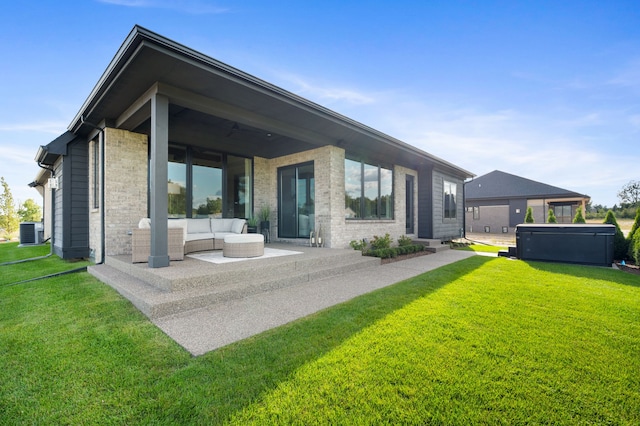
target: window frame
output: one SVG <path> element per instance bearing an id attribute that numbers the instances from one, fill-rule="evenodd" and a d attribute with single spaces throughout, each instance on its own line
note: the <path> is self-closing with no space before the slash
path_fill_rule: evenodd
<path id="1" fill-rule="evenodd" d="M 457 220 L 457 204 L 458 206 L 457 197 L 457 188 L 458 184 L 447 179 L 443 179 L 443 185 L 442 200 L 443 204 L 442 213 L 443 221 L 450 221 Z M 450 191 L 453 187 L 454 191 Z M 447 200 L 447 196 L 449 197 Z"/>
<path id="2" fill-rule="evenodd" d="M 348 161 L 358 164 L 360 169 L 359 188 L 360 193 L 356 199 L 359 198 L 358 212 L 354 212 L 356 217 L 345 217 L 346 220 L 363 221 L 395 220 L 395 202 L 394 204 L 395 182 L 394 178 L 395 172 L 393 167 L 388 167 L 382 164 L 367 162 L 353 158 L 345 157 L 344 167 L 346 172 Z M 377 193 L 375 206 L 375 215 L 365 215 L 367 208 L 365 197 L 367 189 L 366 169 L 370 170 L 375 168 L 377 175 L 376 179 Z M 354 206 L 347 203 L 347 176 L 345 171 L 345 210 Z M 389 186 L 385 179 L 390 179 L 390 194 L 382 194 L 382 189 Z M 385 207 L 382 198 L 389 195 L 388 205 L 386 209 Z M 382 172 L 387 170 L 389 174 Z M 386 211 L 386 215 L 382 214 Z"/>

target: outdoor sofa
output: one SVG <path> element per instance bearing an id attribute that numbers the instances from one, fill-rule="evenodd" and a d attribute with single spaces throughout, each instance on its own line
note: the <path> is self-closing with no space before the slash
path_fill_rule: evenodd
<path id="1" fill-rule="evenodd" d="M 247 233 L 247 224 L 245 219 L 231 218 L 183 218 L 181 219 L 168 219 L 168 248 L 170 260 L 183 260 L 184 255 L 192 252 L 223 249 L 224 236 Z M 150 254 L 150 243 L 151 235 L 149 218 L 142 218 L 137 227 L 132 230 L 132 263 L 147 262 Z"/>

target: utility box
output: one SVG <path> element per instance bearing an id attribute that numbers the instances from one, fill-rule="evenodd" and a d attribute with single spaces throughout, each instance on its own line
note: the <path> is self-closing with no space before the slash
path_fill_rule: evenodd
<path id="1" fill-rule="evenodd" d="M 615 226 L 607 224 L 521 224 L 516 226 L 516 246 L 517 258 L 523 260 L 532 260 L 583 264 L 605 266 L 611 266 L 613 262 Z"/>
<path id="2" fill-rule="evenodd" d="M 25 245 L 41 244 L 43 239 L 43 224 L 40 222 L 22 222 L 19 226 L 19 230 L 20 246 Z"/>

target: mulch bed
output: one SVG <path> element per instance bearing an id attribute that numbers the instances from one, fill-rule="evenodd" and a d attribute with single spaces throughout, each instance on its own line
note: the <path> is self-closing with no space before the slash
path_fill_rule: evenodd
<path id="1" fill-rule="evenodd" d="M 432 252 L 426 251 L 420 251 L 422 252 L 417 252 L 408 254 L 400 255 L 394 258 L 389 258 L 381 259 L 381 264 L 385 264 L 392 263 L 417 257 L 428 255 L 433 253 Z"/>
<path id="2" fill-rule="evenodd" d="M 632 263 L 626 262 L 626 264 L 622 266 L 619 262 L 615 262 L 615 265 L 621 270 L 632 274 L 639 275 L 640 277 L 640 268 L 639 266 Z"/>

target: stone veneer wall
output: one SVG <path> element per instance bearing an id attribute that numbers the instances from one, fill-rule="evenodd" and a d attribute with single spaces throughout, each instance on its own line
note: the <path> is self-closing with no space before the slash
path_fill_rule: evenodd
<path id="1" fill-rule="evenodd" d="M 404 235 L 406 230 L 405 217 L 405 181 L 407 173 L 415 176 L 414 205 L 417 206 L 417 172 L 401 167 L 394 167 L 394 220 L 385 220 L 359 221 L 345 219 L 344 190 L 344 171 L 345 151 L 339 147 L 327 146 L 316 149 L 274 159 L 254 158 L 254 214 L 257 214 L 263 205 L 269 205 L 272 211 L 271 224 L 271 236 L 273 241 L 278 240 L 277 227 L 277 168 L 313 161 L 315 178 L 315 208 L 316 228 L 321 225 L 326 247 L 341 248 L 349 248 L 349 241 L 365 238 L 370 239 L 375 235 L 383 235 L 388 232 L 395 241 L 399 236 Z M 417 212 L 414 211 L 415 229 L 417 235 Z"/>
<path id="2" fill-rule="evenodd" d="M 394 245 L 399 237 L 406 234 L 406 174 L 414 176 L 414 206 L 418 205 L 418 190 L 417 171 L 398 166 L 393 168 L 394 178 L 393 186 L 394 206 L 394 219 L 388 220 L 346 220 L 344 212 L 344 155 L 341 161 L 341 174 L 336 183 L 342 193 L 340 201 L 335 210 L 334 217 L 337 226 L 334 227 L 334 237 L 332 241 L 332 246 L 338 248 L 348 248 L 350 241 L 366 239 L 371 242 L 374 235 L 383 236 L 388 232 Z M 418 234 L 417 209 L 414 207 L 414 234 L 409 235 L 414 237 Z"/>
<path id="3" fill-rule="evenodd" d="M 148 147 L 147 136 L 119 129 L 106 128 L 104 132 L 104 153 L 105 175 L 104 179 L 105 203 L 105 250 L 107 255 L 131 254 L 131 237 L 128 232 L 136 226 L 141 218 L 147 216 L 147 205 Z M 90 208 L 90 245 L 96 259 L 101 259 L 100 234 L 100 205 L 98 209 Z M 94 183 L 93 168 L 93 156 L 94 150 L 90 148 L 90 184 Z M 93 194 L 90 190 L 90 207 L 94 206 Z"/>

